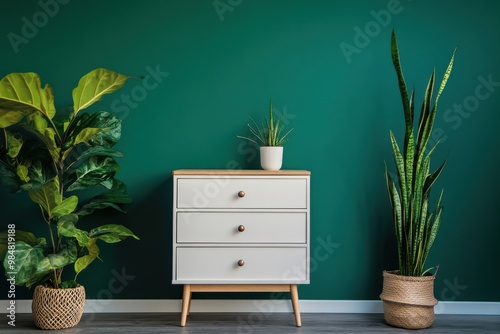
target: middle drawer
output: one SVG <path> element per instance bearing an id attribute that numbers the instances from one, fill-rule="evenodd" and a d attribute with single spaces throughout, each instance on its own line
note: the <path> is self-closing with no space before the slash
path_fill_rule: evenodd
<path id="1" fill-rule="evenodd" d="M 271 212 L 262 213 L 250 212 L 237 212 L 233 213 L 211 212 L 177 212 L 176 238 L 178 243 L 306 243 L 307 239 L 307 216 L 305 212 L 281 212 L 277 213 Z"/>

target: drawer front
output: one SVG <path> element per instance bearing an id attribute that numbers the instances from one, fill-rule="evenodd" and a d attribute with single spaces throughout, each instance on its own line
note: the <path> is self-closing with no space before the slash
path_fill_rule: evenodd
<path id="1" fill-rule="evenodd" d="M 307 218 L 306 213 L 302 212 L 265 213 L 243 212 L 232 213 L 210 212 L 201 213 L 179 212 L 177 215 L 177 243 L 305 243 L 307 239 Z"/>
<path id="2" fill-rule="evenodd" d="M 290 208 L 297 209 L 307 209 L 307 178 L 240 178 L 218 177 L 220 178 L 179 178 L 177 181 L 177 208 L 242 209 L 286 209 Z M 237 195 L 241 192 L 245 192 L 243 198 Z"/>
<path id="3" fill-rule="evenodd" d="M 177 281 L 198 281 L 207 283 L 214 282 L 236 283 L 250 281 L 255 281 L 255 283 L 278 282 L 286 283 L 291 282 L 306 281 L 306 248 L 295 247 L 291 248 L 250 248 L 228 247 L 213 248 L 205 247 L 201 248 L 179 247 L 177 251 Z M 239 260 L 245 261 L 243 266 L 238 265 Z"/>

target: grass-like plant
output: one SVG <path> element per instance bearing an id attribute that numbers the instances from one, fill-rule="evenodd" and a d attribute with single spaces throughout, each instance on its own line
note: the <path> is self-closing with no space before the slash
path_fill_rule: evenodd
<path id="1" fill-rule="evenodd" d="M 425 276 L 431 268 L 425 270 L 424 266 L 439 229 L 441 221 L 443 189 L 439 197 L 435 209 L 432 213 L 429 208 L 429 200 L 431 192 L 431 188 L 445 166 L 446 160 L 434 171 L 430 172 L 431 155 L 439 143 L 439 141 L 428 147 L 437 110 L 438 102 L 452 70 L 456 48 L 453 53 L 437 92 L 433 106 L 431 106 L 435 77 L 435 69 L 433 70 L 427 85 L 422 106 L 416 135 L 414 131 L 414 89 L 409 96 L 402 70 L 395 32 L 393 29 L 391 40 L 391 54 L 393 63 L 397 76 L 403 106 L 405 121 L 405 134 L 402 153 L 392 132 L 390 134 L 394 158 L 397 169 L 397 184 L 393 181 L 386 164 L 386 180 L 394 218 L 400 274 L 407 276 Z"/>
<path id="2" fill-rule="evenodd" d="M 283 146 L 288 139 L 288 135 L 294 129 L 291 129 L 287 132 L 283 134 L 284 125 L 284 121 L 280 118 L 276 118 L 273 112 L 272 101 L 270 103 L 269 119 L 265 119 L 265 121 L 259 126 L 253 118 L 249 117 L 254 125 L 247 123 L 247 127 L 256 140 L 248 137 L 240 136 L 236 136 L 239 138 L 245 139 L 256 144 L 260 146 Z"/>

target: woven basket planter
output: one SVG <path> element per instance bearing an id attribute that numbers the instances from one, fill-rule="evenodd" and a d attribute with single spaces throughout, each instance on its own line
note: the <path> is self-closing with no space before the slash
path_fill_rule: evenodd
<path id="1" fill-rule="evenodd" d="M 56 289 L 38 285 L 34 291 L 32 305 L 32 311 L 35 324 L 38 328 L 45 329 L 60 329 L 73 327 L 79 323 L 84 309 L 85 299 L 85 290 L 83 286 L 79 285 L 75 288 L 61 289 Z"/>
<path id="2" fill-rule="evenodd" d="M 383 300 L 385 321 L 390 325 L 397 327 L 409 329 L 422 329 L 432 326 L 434 319 L 434 307 L 438 302 L 434 296 L 434 285 L 435 275 L 418 277 L 405 276 L 399 275 L 399 271 L 383 271 L 383 290 L 380 296 L 381 300 Z"/>

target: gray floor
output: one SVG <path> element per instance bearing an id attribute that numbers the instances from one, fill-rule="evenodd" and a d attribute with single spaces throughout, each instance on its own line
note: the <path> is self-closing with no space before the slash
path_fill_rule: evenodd
<path id="1" fill-rule="evenodd" d="M 258 333 L 356 333 L 490 333 L 500 333 L 500 316 L 436 315 L 433 327 L 423 330 L 404 330 L 388 326 L 384 322 L 382 314 L 302 314 L 302 328 L 294 327 L 294 318 L 292 314 L 280 313 L 275 314 L 267 313 L 193 313 L 189 315 L 186 327 L 179 327 L 180 314 L 166 313 L 156 313 L 100 314 L 84 314 L 79 324 L 75 327 L 63 330 L 51 331 L 55 333 L 167 333 L 239 333 L 245 334 Z M 6 314 L 1 314 L 0 332 L 17 334 L 42 332 L 34 326 L 31 314 L 16 314 L 16 327 L 8 326 Z"/>

